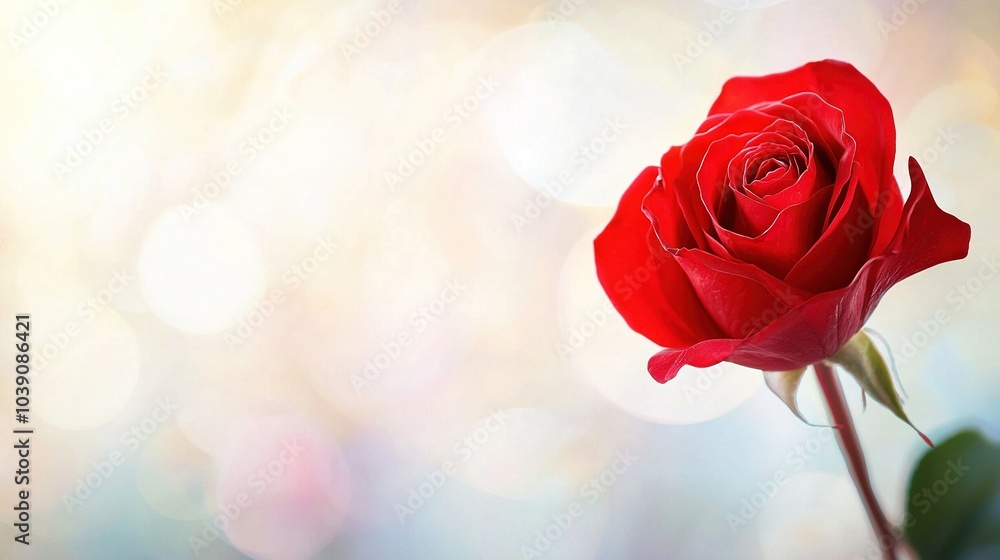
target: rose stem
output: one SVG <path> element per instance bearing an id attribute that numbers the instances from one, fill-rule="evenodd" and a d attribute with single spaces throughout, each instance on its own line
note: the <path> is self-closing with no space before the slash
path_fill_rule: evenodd
<path id="1" fill-rule="evenodd" d="M 813 367 L 837 432 L 837 439 L 849 471 L 864 505 L 873 528 L 884 560 L 897 560 L 895 552 L 898 539 L 892 527 L 877 501 L 870 481 L 862 448 L 839 380 L 832 366 L 822 363 L 816 363 Z"/>

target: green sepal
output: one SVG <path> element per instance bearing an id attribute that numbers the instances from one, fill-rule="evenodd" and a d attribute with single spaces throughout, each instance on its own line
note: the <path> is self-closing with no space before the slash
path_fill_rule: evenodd
<path id="1" fill-rule="evenodd" d="M 809 424 L 798 408 L 795 396 L 800 385 L 804 374 L 807 368 L 790 371 L 763 372 L 764 379 L 767 386 L 778 398 L 782 400 L 791 411 L 802 421 Z"/>
<path id="2" fill-rule="evenodd" d="M 930 440 L 912 424 L 904 411 L 886 362 L 876 346 L 866 333 L 862 331 L 853 336 L 845 345 L 826 361 L 844 369 L 858 382 L 864 392 L 891 411 L 895 415 L 913 428 L 928 445 L 933 446 Z"/>

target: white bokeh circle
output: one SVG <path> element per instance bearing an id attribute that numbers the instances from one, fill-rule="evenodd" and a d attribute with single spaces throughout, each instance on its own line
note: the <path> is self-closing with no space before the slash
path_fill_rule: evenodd
<path id="1" fill-rule="evenodd" d="M 150 309 L 158 316 L 179 330 L 195 333 L 212 333 L 224 330 L 261 295 L 265 287 L 265 274 L 263 260 L 258 242 L 237 216 L 220 206 L 209 204 L 193 213 L 179 209 L 170 210 L 161 215 L 148 230 L 139 253 L 138 272 L 144 297 Z"/>
<path id="2" fill-rule="evenodd" d="M 485 114 L 502 153 L 510 167 L 528 184 L 551 198 L 578 205 L 611 206 L 643 167 L 656 162 L 668 146 L 665 140 L 677 119 L 687 122 L 692 111 L 707 111 L 703 96 L 681 87 L 665 91 L 577 24 L 566 23 L 555 26 L 542 23 L 519 27 L 496 36 L 481 52 L 483 70 L 499 84 L 485 104 Z"/>
<path id="3" fill-rule="evenodd" d="M 124 409 L 136 386 L 140 364 L 139 342 L 131 328 L 116 311 L 106 307 L 87 321 L 73 321 L 75 328 L 67 326 L 51 335 L 48 340 L 40 339 L 36 345 L 35 372 L 33 379 L 33 407 L 41 419 L 62 429 L 81 430 L 92 429 L 110 421 Z"/>

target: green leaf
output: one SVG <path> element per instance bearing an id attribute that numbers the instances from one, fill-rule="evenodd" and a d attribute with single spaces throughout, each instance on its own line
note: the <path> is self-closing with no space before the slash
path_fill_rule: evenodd
<path id="1" fill-rule="evenodd" d="M 828 360 L 841 367 L 856 379 L 864 392 L 880 403 L 913 428 L 928 445 L 933 446 L 929 439 L 913 425 L 906 415 L 892 380 L 888 366 L 872 340 L 862 330 L 853 337 Z"/>
<path id="2" fill-rule="evenodd" d="M 921 560 L 983 560 L 1000 558 L 1000 447 L 985 439 L 979 432 L 968 430 L 957 434 L 925 454 L 913 472 L 907 494 L 907 512 L 904 520 L 905 538 L 919 553 Z"/>
<path id="3" fill-rule="evenodd" d="M 805 423 L 809 424 L 798 408 L 795 397 L 797 391 L 806 370 L 806 368 L 792 371 L 763 372 L 765 382 L 774 394 L 780 398 L 797 417 Z"/>

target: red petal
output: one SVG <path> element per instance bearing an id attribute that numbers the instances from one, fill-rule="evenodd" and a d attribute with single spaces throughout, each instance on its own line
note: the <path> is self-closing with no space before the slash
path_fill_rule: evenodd
<path id="1" fill-rule="evenodd" d="M 803 129 L 797 124 L 786 119 L 779 118 L 747 143 L 747 148 L 736 157 L 729 170 L 732 174 L 732 165 L 743 166 L 745 170 L 745 176 L 740 183 L 748 190 L 764 200 L 783 191 L 799 181 L 808 169 L 809 155 L 812 151 L 812 146 Z M 772 158 L 784 155 L 788 160 L 789 165 L 780 173 L 756 181 L 750 175 L 761 177 L 759 166 L 766 161 L 775 162 Z M 783 208 L 783 204 L 768 202 L 776 208 Z M 803 200 L 811 193 L 806 193 Z"/>
<path id="2" fill-rule="evenodd" d="M 823 188 L 831 184 L 830 174 L 820 162 L 810 145 L 809 152 L 805 155 L 806 161 L 805 168 L 792 183 L 782 190 L 774 190 L 772 194 L 765 194 L 762 198 L 763 202 L 773 207 L 782 209 L 792 205 L 802 203 Z"/>
<path id="3" fill-rule="evenodd" d="M 822 232 L 823 220 L 832 188 L 828 186 L 815 194 L 804 202 L 786 207 L 779 213 L 770 227 L 759 236 L 750 237 L 719 229 L 719 240 L 733 257 L 742 261 L 756 265 L 777 278 L 784 278 L 788 273 L 814 245 Z"/>
<path id="4" fill-rule="evenodd" d="M 909 157 L 908 168 L 911 180 L 911 192 L 901 212 L 903 221 L 891 240 L 891 252 L 882 260 L 875 260 L 871 264 L 878 267 L 876 282 L 866 308 L 866 315 L 870 315 L 881 298 L 891 286 L 916 273 L 941 263 L 966 258 L 971 236 L 971 227 L 966 223 L 940 209 L 935 202 L 923 171 L 915 158 Z"/>
<path id="5" fill-rule="evenodd" d="M 869 259 L 873 234 L 870 208 L 855 175 L 846 193 L 848 197 L 813 247 L 796 264 L 784 279 L 790 284 L 815 293 L 820 293 L 844 287 L 852 281 L 860 269 Z"/>
<path id="6" fill-rule="evenodd" d="M 750 237 L 754 237 L 763 233 L 773 224 L 778 214 L 778 210 L 765 203 L 749 197 L 743 193 L 733 191 L 737 208 L 732 231 Z"/>
<path id="7" fill-rule="evenodd" d="M 717 339 L 702 342 L 681 350 L 665 349 L 654 355 L 648 362 L 648 371 L 657 382 L 664 383 L 674 378 L 682 366 L 689 365 L 702 368 L 713 366 L 727 359 L 739 343 L 739 340 L 729 340 Z"/>
<path id="8" fill-rule="evenodd" d="M 679 160 L 671 160 L 675 157 L 669 152 L 662 157 L 661 166 L 665 171 L 674 166 L 676 175 L 673 182 L 676 186 L 676 194 L 681 210 L 698 246 L 704 249 L 709 249 L 706 237 L 715 234 L 710 211 L 702 197 L 702 193 L 696 186 L 696 174 L 710 145 L 717 140 L 731 134 L 740 134 L 749 132 L 758 133 L 774 121 L 774 117 L 757 111 L 743 110 L 727 116 L 710 129 L 697 135 L 680 149 Z"/>
<path id="9" fill-rule="evenodd" d="M 744 337 L 784 312 L 803 299 L 801 292 L 794 292 L 782 282 L 770 276 L 759 268 L 747 263 L 728 260 L 698 249 L 684 249 L 677 252 L 677 262 L 687 275 L 702 305 L 724 334 L 734 338 Z"/>
<path id="10" fill-rule="evenodd" d="M 816 187 L 823 187 L 833 182 L 834 186 L 833 201 L 842 198 L 842 191 L 848 183 L 855 160 L 856 151 L 856 142 L 846 131 L 843 112 L 827 103 L 814 93 L 803 93 L 786 98 L 779 103 L 769 103 L 760 105 L 759 110 L 800 124 L 806 131 L 807 138 L 815 145 L 810 162 L 810 168 L 822 173 L 816 179 Z M 785 192 L 763 199 L 767 204 L 780 208 L 790 202 Z M 833 174 L 832 180 L 828 174 Z M 878 197 L 872 196 L 873 201 Z"/>
<path id="11" fill-rule="evenodd" d="M 750 134 L 732 134 L 716 140 L 709 145 L 695 175 L 695 188 L 700 191 L 702 200 L 713 225 L 713 231 L 725 227 L 733 227 L 720 217 L 723 197 L 727 196 L 730 191 L 730 186 L 740 187 L 742 182 L 731 185 L 727 173 L 727 168 L 734 157 L 754 135 Z"/>
<path id="12" fill-rule="evenodd" d="M 875 239 L 873 243 L 872 254 L 877 255 L 882 253 L 892 241 L 901 218 L 903 210 L 903 200 L 897 180 L 893 177 L 891 183 L 879 193 L 872 215 L 876 218 L 875 231 Z"/>
<path id="13" fill-rule="evenodd" d="M 815 93 L 805 92 L 782 99 L 780 102 L 763 103 L 758 106 L 759 110 L 785 120 L 796 123 L 805 130 L 806 136 L 820 152 L 834 157 L 834 163 L 849 141 L 853 153 L 854 140 L 847 134 L 843 112 L 828 103 Z"/>
<path id="14" fill-rule="evenodd" d="M 642 210 L 650 221 L 653 229 L 664 248 L 675 248 L 693 246 L 695 242 L 678 204 L 675 189 L 675 177 L 680 166 L 679 157 L 680 147 L 672 147 L 662 158 L 663 165 L 660 170 L 660 177 L 642 201 Z"/>
<path id="15" fill-rule="evenodd" d="M 803 92 L 815 92 L 831 105 L 841 110 L 844 116 L 846 131 L 857 143 L 857 161 L 862 162 L 860 182 L 865 188 L 879 188 L 890 184 L 895 153 L 895 125 L 890 105 L 875 85 L 850 64 L 832 59 L 807 64 L 787 72 L 757 77 L 736 77 L 727 81 L 708 114 L 729 113 L 767 101 L 778 101 Z M 813 112 L 807 107 L 798 110 L 816 113 L 823 109 L 818 104 Z"/>
<path id="16" fill-rule="evenodd" d="M 595 239 L 594 246 L 598 278 L 613 304 L 631 328 L 659 345 L 669 347 L 684 347 L 706 338 L 716 337 L 720 334 L 698 302 L 685 275 L 680 270 L 672 255 L 661 253 L 654 255 L 650 250 L 649 237 L 652 226 L 641 210 L 641 201 L 656 180 L 659 172 L 656 167 L 648 167 L 641 173 L 624 194 L 614 216 L 601 234 Z"/>

